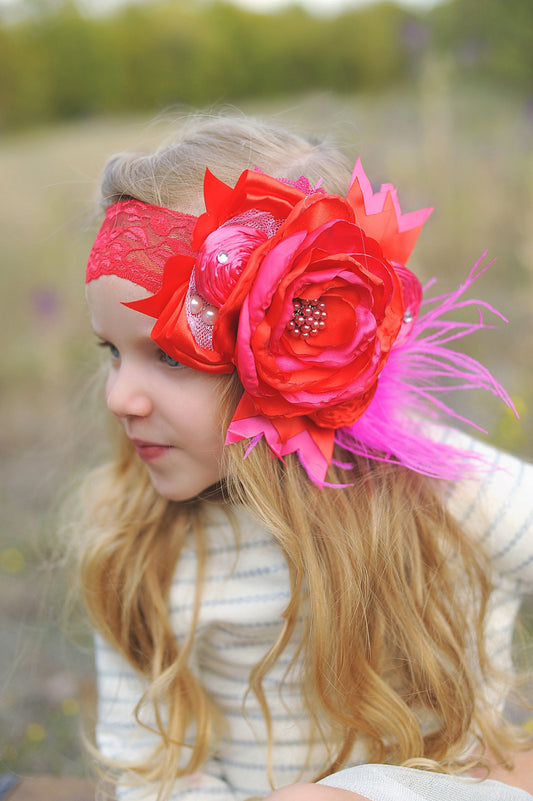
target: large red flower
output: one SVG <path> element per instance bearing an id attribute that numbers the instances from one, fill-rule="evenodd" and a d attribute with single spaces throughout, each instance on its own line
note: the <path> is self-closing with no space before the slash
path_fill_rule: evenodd
<path id="1" fill-rule="evenodd" d="M 177 256 L 168 263 L 160 293 L 133 306 L 158 318 L 151 335 L 169 355 L 197 369 L 226 373 L 236 366 L 245 392 L 228 432 L 228 441 L 264 435 L 277 456 L 297 449 L 310 475 L 322 477 L 331 458 L 335 428 L 350 426 L 364 414 L 375 393 L 380 374 L 400 333 L 404 339 L 418 312 L 422 290 L 415 276 L 403 266 L 430 210 L 402 216 L 392 187 L 374 196 L 358 160 L 348 197 L 308 191 L 253 171 L 244 172 L 233 190 L 207 172 L 205 186 L 206 212 L 199 218 L 191 241 L 197 253 L 196 261 Z"/>
<path id="2" fill-rule="evenodd" d="M 253 266 L 254 280 L 242 304 L 237 338 L 236 361 L 239 375 L 257 410 L 270 418 L 306 415 L 318 425 L 328 428 L 350 425 L 365 411 L 373 396 L 378 378 L 401 327 L 405 310 L 400 279 L 391 264 L 385 259 L 377 242 L 368 238 L 354 220 L 354 211 L 347 202 L 335 196 L 314 195 L 300 203 L 270 242 L 268 249 L 252 256 L 248 266 Z"/>

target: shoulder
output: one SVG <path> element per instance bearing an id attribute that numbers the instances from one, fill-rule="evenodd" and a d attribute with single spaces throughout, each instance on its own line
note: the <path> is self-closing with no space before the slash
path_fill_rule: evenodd
<path id="1" fill-rule="evenodd" d="M 481 442 L 460 431 L 445 429 L 442 434 L 450 444 L 471 454 L 476 468 L 471 475 L 461 481 L 445 486 L 445 502 L 447 507 L 469 535 L 484 546 L 497 572 L 514 581 L 533 587 L 533 465 L 486 443 Z"/>

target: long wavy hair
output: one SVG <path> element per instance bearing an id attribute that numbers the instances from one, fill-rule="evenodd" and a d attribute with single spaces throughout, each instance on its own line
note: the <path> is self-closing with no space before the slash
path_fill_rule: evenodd
<path id="1" fill-rule="evenodd" d="M 160 745 L 142 764 L 126 765 L 129 776 L 158 783 L 163 798 L 177 776 L 197 771 L 208 756 L 221 723 L 219 714 L 189 666 L 205 570 L 204 516 L 206 500 L 223 505 L 232 524 L 231 509 L 241 505 L 261 521 L 281 548 L 289 569 L 291 594 L 281 635 L 251 674 L 250 689 L 259 699 L 269 729 L 269 711 L 262 681 L 292 638 L 298 618 L 304 618 L 304 631 L 297 654 L 301 667 L 301 688 L 316 735 L 323 739 L 328 757 L 317 779 L 345 766 L 355 742 L 365 741 L 369 761 L 405 764 L 437 763 L 441 770 L 459 770 L 472 737 L 501 760 L 521 743 L 517 731 L 500 719 L 488 702 L 484 691 L 494 678 L 485 647 L 484 628 L 491 583 L 488 562 L 479 545 L 470 540 L 444 506 L 441 484 L 400 467 L 361 459 L 348 474 L 332 466 L 327 480 L 354 485 L 341 490 L 314 486 L 293 453 L 283 462 L 274 459 L 261 441 L 244 460 L 242 443 L 224 448 L 225 483 L 184 504 L 158 497 L 143 466 L 126 437 L 118 430 L 115 456 L 109 464 L 91 474 L 85 483 L 77 549 L 78 576 L 84 600 L 94 625 L 150 685 L 141 703 L 153 704 Z M 202 182 L 206 166 L 227 183 L 234 183 L 244 168 L 257 167 L 272 175 L 295 179 L 305 174 L 312 183 L 321 179 L 329 192 L 346 193 L 351 165 L 333 146 L 306 140 L 266 123 L 223 117 L 186 125 L 178 140 L 150 155 L 117 155 L 108 162 L 102 182 L 103 206 L 127 196 L 192 213 L 202 212 Z M 178 647 L 168 616 L 169 591 L 186 534 L 193 530 L 198 556 L 196 611 L 187 640 Z M 220 402 L 221 431 L 227 427 L 242 391 L 237 375 L 227 377 Z M 198 734 L 193 747 L 181 748 L 191 723 Z M 349 460 L 338 448 L 339 462 Z"/>

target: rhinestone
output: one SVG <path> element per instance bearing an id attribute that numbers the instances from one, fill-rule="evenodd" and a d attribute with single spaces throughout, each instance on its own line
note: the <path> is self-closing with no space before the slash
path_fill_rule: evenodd
<path id="1" fill-rule="evenodd" d="M 229 258 L 229 254 L 225 251 L 220 251 L 217 255 L 217 262 L 220 264 L 225 264 L 228 262 Z"/>
<path id="2" fill-rule="evenodd" d="M 404 323 L 408 323 L 412 322 L 414 316 L 412 311 L 407 310 L 404 314 L 403 319 Z"/>

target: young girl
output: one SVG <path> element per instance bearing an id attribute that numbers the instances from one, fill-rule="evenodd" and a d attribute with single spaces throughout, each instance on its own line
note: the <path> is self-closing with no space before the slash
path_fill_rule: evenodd
<path id="1" fill-rule="evenodd" d="M 354 169 L 337 150 L 252 121 L 221 118 L 187 127 L 179 140 L 151 155 L 119 155 L 108 161 L 101 190 L 106 216 L 88 260 L 87 291 L 94 331 L 108 355 L 107 404 L 117 422 L 116 456 L 87 481 L 79 571 L 85 600 L 96 629 L 99 690 L 98 748 L 122 798 L 233 800 L 270 796 L 278 801 L 388 801 L 428 799 L 524 799 L 528 763 L 518 756 L 522 771 L 491 774 L 507 782 L 472 780 L 471 770 L 492 763 L 513 765 L 512 753 L 526 749 L 525 737 L 502 717 L 513 625 L 521 595 L 533 583 L 533 468 L 438 423 L 436 414 L 453 415 L 438 384 L 486 388 L 511 403 L 487 370 L 446 344 L 480 327 L 486 304 L 462 298 L 483 267 L 476 267 L 460 290 L 421 307 L 422 286 L 405 264 L 431 209 L 402 214 L 392 185 L 374 194 L 359 159 Z M 474 324 L 450 322 L 450 312 L 472 302 L 477 308 Z"/>

